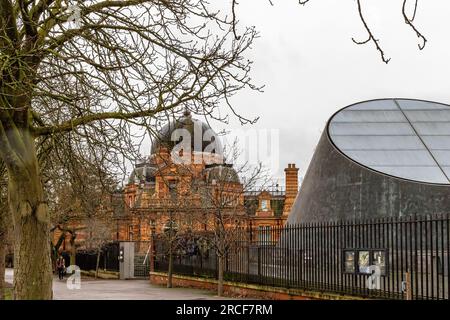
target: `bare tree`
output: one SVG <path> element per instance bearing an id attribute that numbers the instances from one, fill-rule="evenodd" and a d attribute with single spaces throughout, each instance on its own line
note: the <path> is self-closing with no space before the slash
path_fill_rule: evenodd
<path id="1" fill-rule="evenodd" d="M 108 151 L 97 156 L 117 157 L 117 152 L 129 157 L 136 149 L 132 139 L 133 125 L 141 125 L 153 132 L 158 121 L 182 107 L 187 107 L 199 114 L 226 120 L 226 113 L 218 113 L 218 105 L 239 90 L 246 87 L 257 89 L 250 82 L 249 73 L 251 63 L 243 56 L 257 34 L 253 28 L 244 28 L 236 38 L 236 20 L 221 12 L 212 10 L 208 4 L 199 0 L 158 0 L 100 1 L 0 0 L 0 155 L 6 166 L 8 174 L 9 204 L 15 228 L 15 274 L 14 297 L 18 299 L 52 299 L 52 283 L 49 236 L 50 224 L 47 200 L 44 193 L 42 172 L 38 160 L 36 144 L 49 140 L 56 142 L 58 136 L 65 134 L 75 143 L 88 149 L 95 145 L 108 146 Z M 230 112 L 237 114 L 230 104 Z M 242 122 L 250 121 L 239 116 Z"/>
<path id="2" fill-rule="evenodd" d="M 101 252 L 105 245 L 111 241 L 112 228 L 111 227 L 111 220 L 99 218 L 100 217 L 93 217 L 89 219 L 88 218 L 86 227 L 87 235 L 85 245 L 87 249 L 95 251 L 97 256 L 96 264 L 95 277 L 96 279 L 98 276 L 99 265 Z"/>
<path id="3" fill-rule="evenodd" d="M 175 188 L 171 185 L 172 183 L 167 177 L 163 177 L 162 181 L 169 189 L 169 199 L 167 199 L 169 202 L 165 213 L 167 218 L 161 222 L 162 224 L 161 228 L 163 232 L 160 235 L 160 240 L 166 244 L 166 254 L 168 258 L 167 288 L 172 288 L 173 282 L 174 254 L 183 249 L 181 245 L 184 238 L 187 232 L 191 231 L 191 226 L 187 218 L 191 216 L 191 212 L 195 211 L 198 206 L 198 202 L 195 194 L 189 189 L 187 184 L 183 182 L 181 177 L 183 173 L 191 176 L 193 172 L 190 172 L 189 167 L 179 163 L 176 167 L 178 175 Z M 168 165 L 173 166 L 173 164 L 166 163 Z"/>
<path id="4" fill-rule="evenodd" d="M 224 159 L 230 163 L 236 163 L 233 167 L 225 164 L 218 166 L 212 170 L 207 178 L 208 183 L 201 188 L 202 210 L 195 216 L 205 224 L 205 229 L 211 231 L 213 235 L 209 239 L 209 246 L 214 249 L 218 260 L 218 285 L 217 292 L 219 296 L 223 295 L 224 274 L 226 259 L 233 245 L 246 227 L 247 215 L 244 204 L 244 197 L 245 193 L 251 190 L 262 189 L 269 183 L 269 178 L 267 170 L 260 163 L 256 165 L 252 165 L 247 162 L 241 164 L 237 164 L 241 153 L 236 140 L 226 153 Z"/>
<path id="5" fill-rule="evenodd" d="M 81 199 L 88 199 L 92 202 L 98 196 L 98 192 L 83 192 L 82 186 L 89 185 L 95 185 L 97 190 L 106 191 L 104 182 L 109 182 L 111 187 L 111 178 L 107 177 L 103 167 L 97 162 L 88 162 L 88 157 L 83 157 L 82 152 L 73 149 L 69 155 L 66 149 L 72 149 L 70 141 L 59 141 L 58 148 L 47 148 L 48 141 L 42 141 L 38 145 L 38 157 L 47 191 L 47 195 L 50 199 L 48 203 L 50 207 L 52 222 L 57 224 L 50 231 L 61 230 L 61 235 L 52 248 L 52 259 L 55 263 L 59 249 L 69 234 L 72 247 L 71 258 L 71 264 L 75 264 L 75 241 L 77 233 L 80 229 L 70 225 L 69 222 L 77 219 L 78 221 L 83 217 L 86 207 Z M 1 279 L 4 279 L 4 257 L 11 244 L 12 229 L 7 196 L 7 174 L 5 165 L 1 160 L 0 167 L 1 178 L 0 183 L 0 207 L 1 211 L 0 218 L 0 253 L 3 257 L 0 262 L 0 271 Z M 59 157 L 63 150 L 65 158 Z M 3 290 L 3 281 L 0 286 Z M 89 179 L 86 177 L 90 171 Z M 54 141 L 49 144 L 54 145 Z"/>
<path id="6" fill-rule="evenodd" d="M 55 179 L 51 180 L 51 201 L 49 199 L 51 219 L 53 226 L 52 231 L 60 230 L 61 234 L 58 240 L 54 245 L 54 251 L 56 256 L 62 243 L 69 236 L 71 255 L 71 264 L 75 266 L 76 248 L 76 239 L 79 233 L 90 231 L 88 226 L 92 217 L 103 219 L 105 221 L 111 220 L 112 210 L 111 195 L 117 188 L 117 183 L 114 177 L 109 176 L 109 172 L 105 172 L 98 168 L 97 164 L 85 162 L 75 165 L 72 158 L 72 169 L 63 171 L 68 174 L 63 175 L 61 179 Z M 112 237 L 112 231 L 106 236 L 109 241 Z M 104 231 L 101 227 L 99 231 Z M 104 234 L 99 237 L 103 238 Z"/>

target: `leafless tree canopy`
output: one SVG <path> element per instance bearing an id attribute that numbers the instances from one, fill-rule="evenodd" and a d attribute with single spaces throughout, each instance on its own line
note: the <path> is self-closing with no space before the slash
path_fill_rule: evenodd
<path id="1" fill-rule="evenodd" d="M 43 185 L 48 180 L 42 166 L 53 168 L 69 163 L 67 159 L 104 165 L 120 163 L 121 157 L 136 158 L 136 149 L 133 126 L 144 126 L 150 133 L 154 132 L 157 124 L 172 113 L 187 108 L 195 113 L 226 121 L 228 114 L 235 114 L 243 124 L 254 121 L 238 115 L 228 99 L 242 88 L 259 89 L 252 85 L 249 75 L 251 64 L 243 55 L 257 35 L 253 28 L 238 28 L 233 2 L 225 13 L 214 9 L 212 4 L 199 0 L 136 0 L 120 1 L 98 0 L 83 1 L 69 0 L 0 0 L 0 154 L 8 173 L 9 204 L 15 228 L 16 257 L 14 294 L 16 298 L 37 299 L 49 299 L 52 295 L 48 237 L 49 213 Z M 229 106 L 228 113 L 218 109 L 221 103 Z"/>
<path id="2" fill-rule="evenodd" d="M 133 124 L 144 125 L 152 131 L 156 122 L 178 107 L 188 107 L 194 112 L 225 120 L 226 113 L 219 113 L 218 106 L 223 99 L 227 99 L 240 89 L 247 86 L 255 89 L 249 79 L 250 62 L 244 59 L 243 54 L 257 34 L 253 28 L 245 28 L 237 35 L 234 15 L 214 11 L 206 1 L 192 0 L 162 1 L 155 0 L 111 1 L 20 1 L 0 0 L 3 37 L 0 41 L 2 82 L 0 95 L 3 118 L 12 116 L 15 126 L 19 126 L 15 118 L 23 118 L 22 125 L 27 125 L 25 118 L 32 117 L 32 122 L 28 124 L 34 136 L 43 136 L 66 132 L 76 135 L 76 141 L 85 141 L 88 145 L 100 143 L 108 145 L 110 151 L 132 145 L 130 128 Z M 4 131 L 13 130 L 14 125 L 2 122 Z M 239 116 L 242 122 L 251 121 Z"/>

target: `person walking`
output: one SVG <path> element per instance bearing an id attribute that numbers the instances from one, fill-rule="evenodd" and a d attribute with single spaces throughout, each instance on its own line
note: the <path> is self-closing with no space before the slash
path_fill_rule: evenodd
<path id="1" fill-rule="evenodd" d="M 59 280 L 63 280 L 64 278 L 65 266 L 65 262 L 64 258 L 60 255 L 57 260 L 56 263 L 57 270 L 58 274 Z"/>

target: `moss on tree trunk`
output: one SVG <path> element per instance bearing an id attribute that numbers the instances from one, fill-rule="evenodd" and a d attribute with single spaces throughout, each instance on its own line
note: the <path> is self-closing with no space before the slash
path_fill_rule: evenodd
<path id="1" fill-rule="evenodd" d="M 22 157 L 24 165 L 12 169 L 8 168 L 9 184 L 8 188 L 9 204 L 12 215 L 14 230 L 14 299 L 24 300 L 33 299 L 52 299 L 52 278 L 50 232 L 50 225 L 48 207 L 45 201 L 43 189 L 40 177 L 36 155 L 33 144 L 26 157 Z"/>
<path id="2" fill-rule="evenodd" d="M 2 230 L 2 221 L 0 221 L 0 300 L 3 300 L 5 296 L 5 280 L 4 282 L 5 276 L 5 265 L 6 251 L 6 247 L 5 230 Z"/>

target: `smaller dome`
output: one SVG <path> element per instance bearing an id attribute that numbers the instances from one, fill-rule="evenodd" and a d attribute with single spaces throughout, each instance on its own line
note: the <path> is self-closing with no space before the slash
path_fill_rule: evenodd
<path id="1" fill-rule="evenodd" d="M 215 179 L 216 182 L 223 182 L 240 183 L 239 176 L 236 171 L 231 164 L 213 164 L 211 165 L 207 165 L 205 169 L 206 180 L 208 184 L 212 183 Z"/>
<path id="2" fill-rule="evenodd" d="M 130 174 L 128 183 L 130 184 L 135 183 L 135 184 L 148 182 L 154 182 L 155 180 L 155 174 L 157 170 L 157 168 L 149 163 L 147 162 L 144 162 L 137 164 L 131 174 Z"/>

